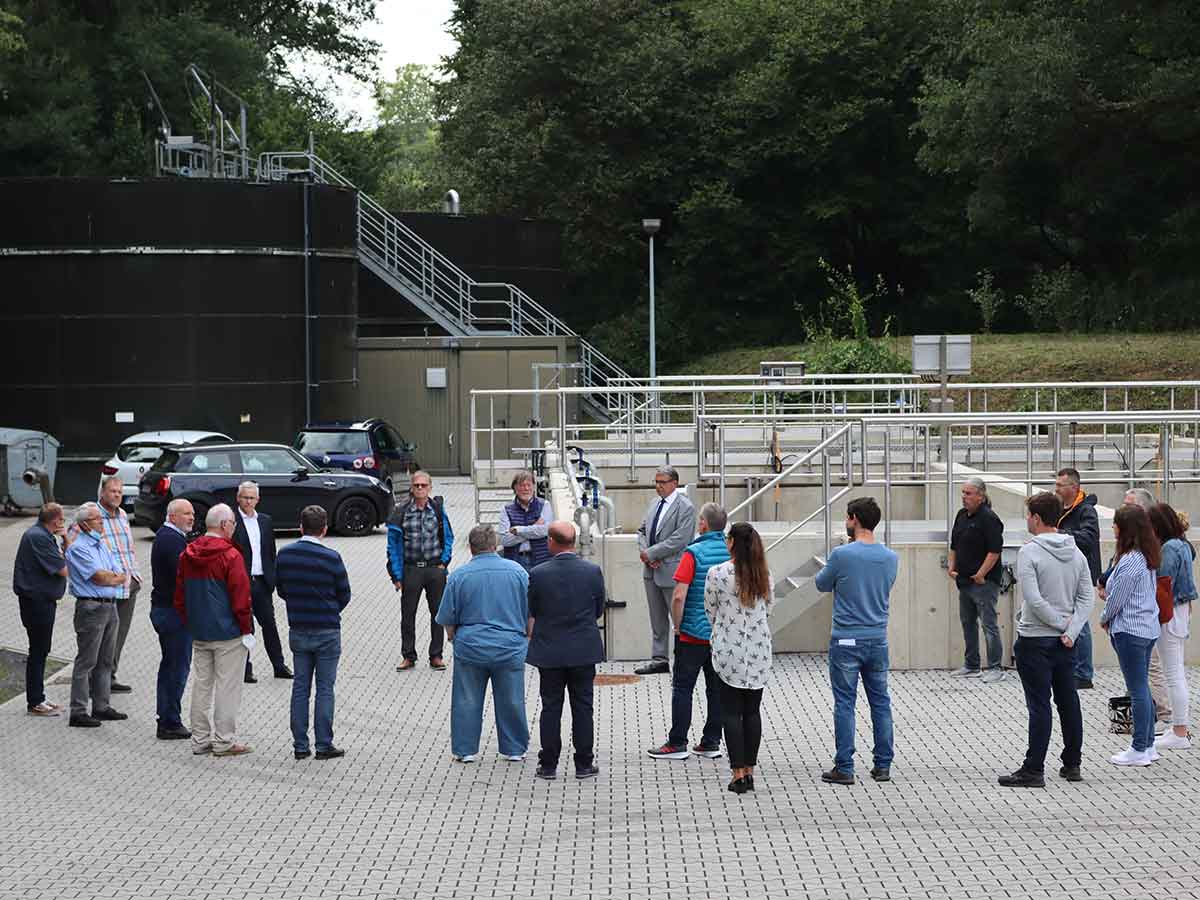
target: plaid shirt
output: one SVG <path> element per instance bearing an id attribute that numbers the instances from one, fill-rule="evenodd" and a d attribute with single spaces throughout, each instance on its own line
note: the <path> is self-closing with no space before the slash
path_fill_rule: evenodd
<path id="1" fill-rule="evenodd" d="M 443 551 L 440 535 L 440 525 L 439 516 L 431 500 L 422 510 L 414 503 L 410 503 L 403 518 L 404 544 L 404 562 L 439 561 Z"/>
<path id="2" fill-rule="evenodd" d="M 103 518 L 102 538 L 105 545 L 119 560 L 124 570 L 128 572 L 140 583 L 141 578 L 136 562 L 131 531 L 127 515 L 124 510 L 119 508 L 115 514 L 111 514 L 102 504 L 98 504 Z M 69 535 L 73 542 L 79 535 L 81 530 L 77 524 L 70 527 Z M 117 595 L 121 600 L 129 597 L 129 588 L 119 586 Z"/>

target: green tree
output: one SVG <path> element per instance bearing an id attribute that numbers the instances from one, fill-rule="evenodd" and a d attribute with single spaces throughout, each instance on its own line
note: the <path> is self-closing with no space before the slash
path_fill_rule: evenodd
<path id="1" fill-rule="evenodd" d="M 408 63 L 396 69 L 394 80 L 377 80 L 374 92 L 379 124 L 372 137 L 372 144 L 379 159 L 377 198 L 389 209 L 431 211 L 438 209 L 444 192 L 453 185 L 442 155 L 440 143 L 440 128 L 435 105 L 435 86 L 432 68 Z"/>

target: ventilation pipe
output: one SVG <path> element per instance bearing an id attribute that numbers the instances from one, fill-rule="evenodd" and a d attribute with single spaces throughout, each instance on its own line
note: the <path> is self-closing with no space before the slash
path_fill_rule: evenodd
<path id="1" fill-rule="evenodd" d="M 443 198 L 443 213 L 450 215 L 460 215 L 460 195 L 456 190 L 451 189 L 446 191 Z"/>
<path id="2" fill-rule="evenodd" d="M 22 479 L 28 486 L 38 485 L 41 491 L 44 504 L 55 502 L 48 472 L 43 468 L 39 466 L 33 466 L 25 470 L 22 475 Z"/>

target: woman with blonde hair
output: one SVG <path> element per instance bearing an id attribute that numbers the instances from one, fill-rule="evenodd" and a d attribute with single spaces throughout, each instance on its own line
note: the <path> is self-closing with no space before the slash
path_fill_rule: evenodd
<path id="1" fill-rule="evenodd" d="M 1158 646 L 1172 713 L 1172 728 L 1154 741 L 1155 748 L 1172 750 L 1189 749 L 1191 745 L 1188 727 L 1189 719 L 1189 697 L 1184 658 L 1189 629 L 1191 605 L 1197 594 L 1193 573 L 1193 553 L 1185 538 L 1187 530 L 1176 511 L 1167 503 L 1160 503 L 1149 510 L 1149 519 L 1162 546 L 1162 559 L 1157 571 L 1158 577 L 1170 577 L 1174 604 L 1173 617 L 1162 628 Z"/>
<path id="2" fill-rule="evenodd" d="M 774 587 L 759 534 L 749 523 L 737 523 L 731 527 L 727 540 L 731 561 L 710 568 L 705 581 L 705 611 L 712 625 L 711 644 L 713 666 L 721 682 L 722 724 L 733 777 L 728 790 L 739 794 L 754 790 L 754 774 L 762 731 L 760 708 L 762 693 L 769 679 L 772 656 L 771 634 L 768 617 L 774 597 Z"/>

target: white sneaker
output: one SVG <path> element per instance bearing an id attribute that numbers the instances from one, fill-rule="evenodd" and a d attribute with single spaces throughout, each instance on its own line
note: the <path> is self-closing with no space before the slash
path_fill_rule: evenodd
<path id="1" fill-rule="evenodd" d="M 987 684 L 991 684 L 999 682 L 1003 680 L 1005 676 L 1003 669 L 990 669 L 981 675 L 981 682 Z"/>
<path id="2" fill-rule="evenodd" d="M 972 669 L 964 666 L 951 672 L 949 677 L 980 677 L 980 669 Z"/>
<path id="3" fill-rule="evenodd" d="M 456 755 L 453 757 L 454 761 L 461 763 L 472 763 L 477 760 L 477 756 L 474 754 L 461 755 L 463 756 Z"/>
<path id="4" fill-rule="evenodd" d="M 1131 747 L 1111 757 L 1110 760 L 1114 765 L 1123 766 L 1146 766 L 1150 765 L 1152 761 L 1151 754 L 1147 751 L 1136 751 Z"/>
<path id="5" fill-rule="evenodd" d="M 526 756 L 525 754 L 514 755 L 498 754 L 504 759 L 513 762 L 520 762 L 525 760 Z"/>
<path id="6" fill-rule="evenodd" d="M 1152 763 L 1157 761 L 1162 758 L 1155 748 L 1153 744 L 1147 748 L 1145 752 L 1149 755 L 1151 764 Z"/>
<path id="7" fill-rule="evenodd" d="M 1170 723 L 1159 720 L 1154 721 L 1154 732 L 1156 736 L 1164 734 L 1171 729 Z"/>
<path id="8" fill-rule="evenodd" d="M 1169 730 L 1154 740 L 1154 747 L 1159 750 L 1182 750 L 1191 748 L 1191 742 L 1189 736 L 1179 736 L 1173 730 Z"/>

